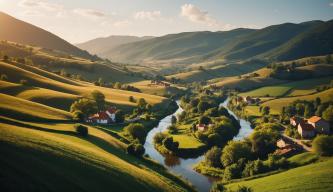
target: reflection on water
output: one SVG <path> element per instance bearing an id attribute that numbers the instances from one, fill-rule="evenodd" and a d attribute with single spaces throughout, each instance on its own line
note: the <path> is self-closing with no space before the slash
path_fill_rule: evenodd
<path id="1" fill-rule="evenodd" d="M 203 192 L 208 192 L 213 182 L 217 180 L 216 178 L 205 176 L 193 170 L 193 166 L 202 161 L 204 157 L 203 155 L 196 158 L 190 158 L 186 159 L 171 155 L 163 155 L 158 152 L 155 148 L 153 142 L 153 138 L 156 133 L 162 132 L 166 130 L 169 125 L 171 125 L 171 116 L 180 114 L 183 110 L 179 105 L 179 101 L 177 101 L 178 109 L 175 113 L 164 118 L 160 122 L 157 127 L 153 129 L 148 133 L 146 141 L 144 145 L 146 152 L 150 157 L 168 168 L 171 172 L 181 176 L 189 181 L 198 191 Z M 241 128 L 238 135 L 233 139 L 237 140 L 241 139 L 248 135 L 252 130 L 250 126 L 250 123 L 244 120 L 239 118 L 227 108 L 227 102 L 230 100 L 228 99 L 220 105 L 224 106 L 236 119 L 240 120 Z"/>
<path id="2" fill-rule="evenodd" d="M 164 162 L 165 165 L 169 167 L 174 167 L 178 165 L 180 165 L 181 161 L 180 163 L 180 158 L 176 156 L 172 155 L 162 155 L 165 157 Z"/>

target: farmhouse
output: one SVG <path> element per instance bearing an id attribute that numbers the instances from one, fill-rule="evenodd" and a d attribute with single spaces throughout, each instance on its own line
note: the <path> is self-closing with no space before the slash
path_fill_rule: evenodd
<path id="1" fill-rule="evenodd" d="M 196 126 L 197 130 L 203 132 L 208 130 L 208 126 L 204 124 L 197 124 Z"/>
<path id="2" fill-rule="evenodd" d="M 117 110 L 116 107 L 110 107 L 105 111 L 101 111 L 91 116 L 86 119 L 86 122 L 90 123 L 107 124 L 114 123 L 115 121 L 115 114 Z"/>
<path id="3" fill-rule="evenodd" d="M 320 117 L 316 116 L 312 116 L 311 118 L 307 119 L 308 123 L 312 125 L 317 133 L 324 134 L 329 134 L 330 130 L 330 126 L 328 122 L 324 120 Z"/>
<path id="4" fill-rule="evenodd" d="M 299 134 L 302 136 L 300 137 L 307 138 L 311 138 L 315 136 L 315 132 L 314 127 L 310 124 L 304 121 L 301 121 L 298 125 L 297 129 Z"/>
<path id="5" fill-rule="evenodd" d="M 295 127 L 302 121 L 304 120 L 302 118 L 293 116 L 293 117 L 290 118 L 290 124 Z"/>

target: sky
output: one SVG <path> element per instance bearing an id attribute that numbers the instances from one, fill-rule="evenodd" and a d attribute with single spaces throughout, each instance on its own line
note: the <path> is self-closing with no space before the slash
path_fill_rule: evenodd
<path id="1" fill-rule="evenodd" d="M 224 31 L 242 27 L 251 28 L 262 28 L 271 25 L 289 22 L 296 23 L 313 20 L 323 20 L 325 21 L 333 19 L 333 0 L 0 0 L 0 10 L 19 19 L 35 25 L 51 32 L 72 43 L 77 43 L 100 37 L 113 35 L 156 36 L 161 36 L 166 34 L 190 31 Z"/>

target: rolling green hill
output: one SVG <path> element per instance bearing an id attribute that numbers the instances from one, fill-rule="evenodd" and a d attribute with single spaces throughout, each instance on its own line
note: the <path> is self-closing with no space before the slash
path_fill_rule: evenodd
<path id="1" fill-rule="evenodd" d="M 38 27 L 17 19 L 6 14 L 0 11 L 0 26 L 7 26 L 0 29 L 0 39 L 5 40 L 12 41 L 24 44 L 41 46 L 45 48 L 58 50 L 64 52 L 74 55 L 84 57 L 90 59 L 96 58 L 87 52 L 80 49 L 72 45 L 66 41 L 55 35 Z"/>
<path id="2" fill-rule="evenodd" d="M 236 189 L 240 186 L 244 186 L 251 187 L 254 191 L 258 192 L 275 191 L 287 192 L 304 191 L 313 191 L 328 192 L 333 190 L 333 183 L 331 182 L 333 178 L 333 160 L 331 159 L 326 161 L 308 165 L 293 169 L 280 173 L 265 177 L 251 180 L 247 181 L 238 182 L 227 185 L 227 187 L 232 189 Z"/>
<path id="3" fill-rule="evenodd" d="M 332 39 L 331 34 L 333 30 L 332 25 L 332 21 L 311 21 L 297 24 L 287 23 L 271 26 L 261 29 L 256 30 L 246 29 L 237 29 L 229 31 L 219 32 L 192 32 L 173 34 L 118 46 L 105 53 L 106 56 L 114 60 L 129 63 L 137 63 L 144 64 L 148 66 L 160 66 L 164 68 L 187 66 L 194 64 L 205 65 L 210 62 L 223 60 L 225 61 L 216 65 L 228 63 L 232 61 L 245 60 L 257 58 L 262 59 L 285 60 L 295 59 L 308 56 L 324 55 L 333 52 Z"/>

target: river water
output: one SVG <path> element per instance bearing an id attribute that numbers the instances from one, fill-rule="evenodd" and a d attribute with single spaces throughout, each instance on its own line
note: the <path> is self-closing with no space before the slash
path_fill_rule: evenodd
<path id="1" fill-rule="evenodd" d="M 155 148 L 153 142 L 153 138 L 156 133 L 163 132 L 167 129 L 167 127 L 171 125 L 171 118 L 173 115 L 176 116 L 184 110 L 179 106 L 179 101 L 177 101 L 178 108 L 176 112 L 164 118 L 159 122 L 158 126 L 152 129 L 148 134 L 144 146 L 147 154 L 153 159 L 163 165 L 171 172 L 177 175 L 181 176 L 190 182 L 198 191 L 203 192 L 208 192 L 212 184 L 217 179 L 207 176 L 203 175 L 193 170 L 193 166 L 203 160 L 204 156 L 202 155 L 198 157 L 194 158 L 188 158 L 188 159 L 177 157 L 178 156 L 160 154 Z M 227 108 L 227 103 L 229 102 L 229 98 L 222 103 L 220 105 L 225 107 L 231 115 L 233 115 L 240 122 L 241 128 L 238 135 L 234 137 L 234 140 L 240 140 L 245 137 L 249 135 L 252 131 L 252 129 L 249 122 L 243 119 L 239 119 L 232 111 Z"/>

